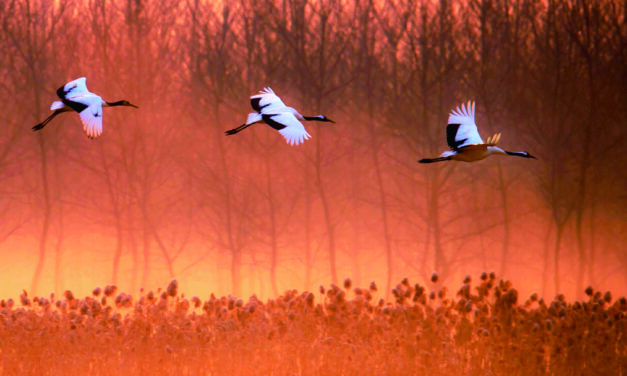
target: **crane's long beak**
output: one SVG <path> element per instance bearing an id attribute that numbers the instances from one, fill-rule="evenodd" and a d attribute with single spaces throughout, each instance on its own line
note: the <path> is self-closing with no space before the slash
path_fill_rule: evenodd
<path id="1" fill-rule="evenodd" d="M 133 107 L 137 109 L 139 108 L 139 107 L 130 103 L 129 102 L 129 106 Z"/>
<path id="2" fill-rule="evenodd" d="M 332 123 L 336 123 L 336 122 L 328 118 L 327 117 L 327 121 Z"/>

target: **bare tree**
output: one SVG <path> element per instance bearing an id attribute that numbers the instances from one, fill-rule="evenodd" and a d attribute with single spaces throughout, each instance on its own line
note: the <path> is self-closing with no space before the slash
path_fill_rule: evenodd
<path id="1" fill-rule="evenodd" d="M 215 161 L 207 160 L 203 153 L 201 168 L 197 176 L 204 188 L 200 198 L 203 207 L 207 209 L 206 215 L 210 219 L 212 231 L 208 234 L 214 242 L 229 253 L 231 260 L 230 266 L 231 276 L 231 291 L 238 296 L 241 292 L 243 257 L 244 249 L 253 231 L 249 208 L 252 201 L 244 191 L 250 187 L 239 178 L 240 172 L 234 165 L 236 151 L 229 146 L 232 139 L 226 138 L 222 127 L 224 123 L 227 98 L 238 92 L 236 83 L 242 83 L 234 58 L 238 52 L 233 49 L 239 36 L 235 34 L 234 24 L 237 13 L 227 4 L 223 4 L 221 9 L 215 9 L 195 3 L 188 11 L 197 34 L 193 36 L 194 44 L 189 46 L 188 54 L 190 75 L 189 80 L 193 96 L 196 100 L 193 105 L 210 108 L 211 118 L 210 127 L 205 129 L 209 136 L 207 142 L 216 151 Z M 206 117 L 196 115 L 193 119 L 197 123 L 201 124 L 205 122 Z M 214 28 L 214 24 L 220 27 Z"/>
<path id="2" fill-rule="evenodd" d="M 59 28 L 63 26 L 68 7 L 66 3 L 55 5 L 51 2 L 45 1 L 32 1 L 28 0 L 23 2 L 13 1 L 3 6 L 3 32 L 8 43 L 8 47 L 17 58 L 11 60 L 13 88 L 27 93 L 31 111 L 28 118 L 34 123 L 40 120 L 44 104 L 43 93 L 51 87 L 55 87 L 59 84 L 50 81 L 51 62 L 58 61 L 55 57 L 54 47 L 52 43 L 55 39 Z M 31 293 L 36 293 L 43 270 L 48 247 L 50 232 L 52 226 L 55 194 L 52 179 L 50 175 L 50 163 L 55 160 L 53 147 L 49 146 L 49 141 L 40 134 L 36 135 L 38 142 L 38 153 L 41 189 L 42 220 L 39 241 L 39 250 L 38 259 L 33 276 L 30 289 Z M 70 33 L 72 28 L 68 27 L 66 32 Z"/>
<path id="3" fill-rule="evenodd" d="M 390 14 L 387 24 L 389 29 L 387 40 L 390 49 L 389 58 L 392 67 L 388 81 L 393 85 L 386 94 L 392 99 L 393 106 L 386 110 L 386 118 L 390 121 L 389 125 L 397 129 L 402 136 L 401 140 L 413 158 L 403 162 L 398 166 L 408 170 L 416 169 L 416 156 L 438 153 L 444 138 L 444 127 L 448 103 L 452 102 L 453 82 L 457 74 L 457 65 L 461 60 L 458 52 L 455 23 L 451 16 L 449 1 L 441 1 L 436 7 L 425 1 L 415 5 L 409 1 L 405 7 Z M 441 195 L 445 192 L 454 167 L 453 165 L 435 165 L 421 171 L 423 179 L 409 183 L 419 192 L 402 194 L 399 198 L 412 208 L 414 214 L 424 223 L 425 236 L 424 249 L 418 270 L 426 280 L 435 269 L 442 276 L 440 282 L 450 275 L 454 260 L 448 258 L 445 251 L 443 229 L 447 221 L 443 218 L 445 202 L 441 202 Z M 395 61 L 401 39 L 393 37 L 397 32 L 394 25 L 408 23 L 407 40 L 404 44 L 407 55 L 404 67 Z M 432 251 L 432 262 L 428 262 L 427 255 Z M 425 199 L 423 203 L 412 201 L 421 197 Z M 397 75 L 396 70 L 404 73 L 405 77 Z M 417 124 L 408 128 L 406 124 Z M 413 10 L 414 5 L 418 11 Z"/>
<path id="4" fill-rule="evenodd" d="M 532 140 L 542 162 L 536 176 L 542 197 L 549 207 L 556 231 L 553 252 L 553 274 L 555 293 L 560 292 L 560 251 L 564 228 L 573 210 L 577 192 L 573 189 L 572 150 L 560 147 L 560 145 L 569 145 L 573 136 L 572 123 L 576 115 L 573 107 L 577 94 L 572 85 L 576 79 L 573 75 L 572 54 L 563 33 L 559 28 L 558 15 L 555 3 L 551 0 L 544 18 L 535 18 L 533 27 L 535 45 L 538 53 L 533 72 L 528 72 L 531 77 L 527 82 L 535 86 L 527 101 L 525 96 L 521 96 L 520 106 L 526 108 L 526 113 L 531 113 L 528 118 L 527 136 Z M 543 294 L 548 294 L 549 264 L 549 248 L 544 253 Z"/>
<path id="5" fill-rule="evenodd" d="M 334 1 L 324 1 L 313 3 L 301 0 L 287 1 L 288 5 L 285 12 L 272 12 L 267 14 L 267 20 L 277 34 L 289 49 L 288 71 L 296 80 L 304 105 L 312 111 L 320 113 L 324 106 L 339 91 L 346 88 L 349 82 L 353 81 L 353 76 L 342 76 L 343 54 L 349 42 L 347 35 L 335 31 L 351 20 L 342 19 L 342 4 Z M 307 157 L 313 168 L 313 178 L 322 209 L 326 232 L 331 280 L 337 284 L 337 221 L 332 212 L 332 202 L 327 185 L 323 178 L 326 165 L 337 156 L 329 156 L 323 143 L 325 132 L 314 132 L 315 150 L 312 155 Z M 289 15 L 289 22 L 281 17 Z"/>
<path id="6" fill-rule="evenodd" d="M 470 58 L 465 60 L 465 70 L 464 82 L 475 95 L 480 106 L 485 109 L 485 120 L 482 124 L 482 131 L 487 134 L 497 133 L 507 125 L 507 140 L 513 140 L 515 124 L 507 110 L 520 94 L 519 86 L 523 56 L 525 52 L 525 36 L 528 32 L 528 24 L 521 10 L 522 4 L 518 0 L 498 2 L 487 0 L 470 2 L 464 13 L 468 12 L 465 23 L 470 42 L 462 45 L 467 49 L 463 54 Z M 501 209 L 503 236 L 500 260 L 499 275 L 506 276 L 506 269 L 509 262 L 512 220 L 510 212 L 511 202 L 511 188 L 515 181 L 514 176 L 521 176 L 510 166 L 504 167 L 503 162 L 497 159 L 492 164 L 495 168 L 494 174 L 479 180 L 498 190 L 501 203 Z"/>
<path id="7" fill-rule="evenodd" d="M 386 128 L 380 118 L 381 114 L 376 111 L 377 104 L 383 102 L 384 98 L 381 87 L 385 78 L 380 73 L 382 66 L 376 50 L 376 39 L 379 35 L 376 29 L 375 19 L 384 27 L 384 33 L 391 45 L 391 53 L 395 53 L 401 40 L 405 35 L 409 13 L 409 9 L 396 5 L 390 7 L 392 15 L 386 14 L 376 10 L 374 4 L 370 1 L 358 8 L 359 25 L 358 44 L 353 59 L 357 65 L 353 69 L 360 73 L 357 79 L 353 85 L 354 89 L 353 95 L 355 107 L 366 104 L 363 122 L 364 126 L 365 140 L 361 140 L 365 145 L 368 154 L 372 155 L 372 164 L 377 197 L 375 206 L 379 211 L 381 221 L 383 237 L 383 245 L 386 261 L 386 280 L 385 291 L 387 299 L 391 290 L 394 269 L 393 264 L 392 238 L 390 206 L 385 183 L 386 179 L 382 158 L 388 153 L 384 150 L 385 139 L 389 138 L 389 128 Z M 388 18 L 400 19 L 400 28 L 395 30 L 387 23 L 392 21 Z"/>
<path id="8" fill-rule="evenodd" d="M 577 183 L 577 198 L 574 209 L 577 243 L 578 267 L 576 282 L 576 290 L 579 298 L 583 297 L 586 265 L 590 263 L 592 257 L 591 250 L 586 250 L 584 235 L 584 220 L 586 212 L 590 210 L 594 211 L 596 203 L 595 197 L 599 192 L 593 189 L 600 187 L 591 180 L 595 164 L 604 163 L 604 151 L 612 149 L 600 144 L 600 133 L 595 131 L 598 123 L 609 121 L 599 110 L 599 102 L 604 99 L 611 103 L 611 95 L 607 95 L 604 88 L 612 88 L 612 77 L 601 73 L 610 69 L 613 63 L 609 58 L 613 50 L 609 43 L 612 31 L 612 23 L 607 21 L 609 16 L 616 20 L 616 14 L 612 15 L 618 8 L 611 2 L 579 1 L 575 3 L 562 2 L 560 12 L 563 17 L 563 26 L 571 41 L 575 46 L 575 50 L 581 61 L 578 65 L 582 66 L 585 73 L 581 80 L 585 82 L 585 102 L 581 104 L 587 113 L 583 116 L 581 121 L 575 123 L 578 129 L 576 144 L 580 150 L 577 160 L 578 170 L 576 179 Z"/>
<path id="9" fill-rule="evenodd" d="M 19 177 L 20 162 L 18 156 L 23 134 L 18 120 L 3 112 L 0 116 L 0 123 L 5 124 L 0 129 L 0 188 L 0 224 L 0 244 L 22 227 L 25 221 L 24 214 L 14 208 L 12 204 L 19 195 Z M 12 79 L 12 62 L 13 58 L 11 53 L 3 53 L 0 57 L 0 102 L 7 103 L 12 102 L 13 92 L 12 84 L 18 83 Z M 0 49 L 4 51 L 11 51 L 12 40 L 8 34 L 3 32 L 0 36 Z M 2 4 L 0 8 L 0 23 L 5 23 L 5 17 L 13 17 L 9 12 L 8 4 Z M 22 112 L 24 108 L 20 108 L 17 112 Z M 6 217 L 11 217 L 11 221 Z"/>

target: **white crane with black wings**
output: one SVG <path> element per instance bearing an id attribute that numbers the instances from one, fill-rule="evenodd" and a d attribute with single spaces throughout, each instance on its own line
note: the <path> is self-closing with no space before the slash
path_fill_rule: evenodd
<path id="1" fill-rule="evenodd" d="M 303 125 L 300 120 L 327 122 L 336 123 L 324 115 L 308 116 L 303 116 L 298 111 L 291 107 L 286 106 L 282 100 L 277 96 L 271 88 L 267 87 L 258 94 L 251 96 L 250 100 L 251 106 L 255 112 L 249 113 L 246 123 L 238 127 L 224 132 L 228 135 L 233 135 L 254 124 L 263 122 L 279 132 L 286 140 L 291 145 L 297 145 L 302 143 L 311 137 Z"/>
<path id="2" fill-rule="evenodd" d="M 473 162 L 481 160 L 491 155 L 506 155 L 537 159 L 526 151 L 516 152 L 507 151 L 496 146 L 500 140 L 502 134 L 498 133 L 488 138 L 485 144 L 479 134 L 475 122 L 475 103 L 468 100 L 468 104 L 462 104 L 450 112 L 446 132 L 447 142 L 451 150 L 443 152 L 440 157 L 434 158 L 427 158 L 419 160 L 419 163 L 429 163 L 452 160 L 468 162 Z"/>
<path id="3" fill-rule="evenodd" d="M 74 111 L 78 113 L 83 124 L 83 128 L 88 137 L 92 139 L 101 135 L 103 131 L 102 117 L 103 113 L 103 107 L 125 106 L 138 107 L 125 100 L 113 102 L 106 102 L 99 96 L 88 91 L 85 77 L 82 77 L 69 82 L 57 90 L 57 95 L 61 100 L 52 102 L 50 110 L 54 111 L 50 116 L 40 123 L 32 127 L 33 132 L 43 129 L 54 117 L 64 112 Z"/>

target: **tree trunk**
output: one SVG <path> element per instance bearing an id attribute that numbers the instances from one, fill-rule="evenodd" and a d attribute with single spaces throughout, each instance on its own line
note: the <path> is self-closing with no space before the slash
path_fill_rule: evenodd
<path id="1" fill-rule="evenodd" d="M 145 288 L 149 287 L 148 286 L 150 270 L 150 253 L 151 241 L 148 226 L 144 217 L 142 230 L 143 236 L 143 269 L 141 287 Z"/>
<path id="2" fill-rule="evenodd" d="M 359 177 L 360 173 L 358 167 L 359 164 L 356 159 L 356 152 L 361 156 L 358 150 L 358 143 L 354 139 L 349 154 L 349 162 L 351 174 L 351 206 L 353 217 L 349 219 L 351 226 L 351 248 L 349 251 L 353 266 L 352 276 L 351 277 L 355 286 L 362 286 L 361 263 L 361 254 L 363 231 L 363 222 L 360 218 L 360 209 L 361 205 L 360 198 L 361 183 Z"/>
<path id="3" fill-rule="evenodd" d="M 382 219 L 384 238 L 384 245 L 386 257 L 387 274 L 386 283 L 386 300 L 388 300 L 392 284 L 393 264 L 392 253 L 391 236 L 389 226 L 387 202 L 386 195 L 378 153 L 378 147 L 375 134 L 374 125 L 370 124 L 372 142 L 373 146 L 372 152 L 378 190 L 380 210 Z"/>
<path id="4" fill-rule="evenodd" d="M 242 255 L 240 250 L 234 249 L 231 253 L 231 280 L 232 294 L 237 297 L 241 297 L 241 275 Z"/>
<path id="5" fill-rule="evenodd" d="M 130 244 L 132 256 L 132 263 L 131 287 L 132 291 L 138 291 L 139 270 L 139 260 L 138 237 L 134 234 L 128 234 L 128 243 Z M 133 225 L 132 227 L 133 216 L 129 215 L 127 219 L 129 227 L 133 233 L 138 232 Z M 144 286 L 139 286 L 140 287 Z"/>
<path id="6" fill-rule="evenodd" d="M 175 277 L 173 262 L 172 258 L 170 256 L 166 247 L 158 233 L 153 222 L 148 216 L 146 208 L 144 208 L 145 223 L 149 226 L 149 229 L 160 250 L 163 257 L 166 263 L 170 279 L 174 279 Z"/>
<path id="7" fill-rule="evenodd" d="M 40 156 L 40 170 L 43 193 L 43 221 L 39 241 L 39 250 L 38 259 L 31 283 L 30 293 L 33 295 L 37 293 L 37 291 L 43 270 L 45 261 L 47 243 L 49 234 L 51 217 L 51 203 L 49 187 L 48 171 L 45 142 L 41 131 L 38 136 Z"/>
<path id="8" fill-rule="evenodd" d="M 304 169 L 305 179 L 304 195 L 305 195 L 305 262 L 305 282 L 304 280 L 305 291 L 309 291 L 311 288 L 311 277 L 313 265 L 311 243 L 311 199 L 312 197 L 310 185 L 311 185 L 311 180 L 309 172 L 309 166 L 305 165 Z"/>
<path id="9" fill-rule="evenodd" d="M 555 295 L 560 294 L 560 273 L 559 269 L 560 261 L 559 256 L 563 229 L 563 225 L 556 224 L 556 235 L 554 249 L 554 279 Z"/>
<path id="10" fill-rule="evenodd" d="M 115 251 L 114 254 L 112 272 L 112 284 L 116 285 L 118 283 L 119 267 L 122 252 L 123 244 L 123 239 L 121 219 L 119 215 L 116 212 L 115 217 L 116 239 Z"/>
<path id="11" fill-rule="evenodd" d="M 577 244 L 578 256 L 578 265 L 576 279 L 576 295 L 575 295 L 577 299 L 582 299 L 584 292 L 585 275 L 586 267 L 590 261 L 587 258 L 585 243 L 583 237 L 583 215 L 584 217 L 583 209 L 579 209 L 581 210 L 577 210 L 576 219 Z"/>
<path id="12" fill-rule="evenodd" d="M 596 239 L 596 225 L 595 221 L 596 209 L 596 202 L 592 201 L 589 216 L 590 217 L 589 230 L 589 256 L 587 264 L 589 284 L 596 286 L 597 282 L 595 273 L 596 251 L 595 245 Z M 593 183 L 593 189 L 596 193 L 596 184 Z"/>
<path id="13" fill-rule="evenodd" d="M 544 245 L 543 267 L 542 278 L 542 296 L 546 298 L 548 297 L 549 275 L 550 253 L 550 239 L 553 226 L 552 225 L 552 217 L 548 222 Z"/>
<path id="14" fill-rule="evenodd" d="M 54 277 L 54 290 L 57 295 L 61 292 L 62 284 L 62 271 L 61 264 L 62 266 L 63 245 L 64 233 L 63 213 L 62 204 L 59 204 L 58 219 L 58 225 L 59 227 L 57 240 L 55 248 L 55 254 Z"/>
<path id="15" fill-rule="evenodd" d="M 105 180 L 107 185 L 107 189 L 113 210 L 113 214 L 115 225 L 116 237 L 115 250 L 113 259 L 111 283 L 115 285 L 118 283 L 119 267 L 123 246 L 123 229 L 122 220 L 123 222 L 119 199 L 115 194 L 115 190 L 116 188 L 112 180 L 110 171 L 106 160 L 105 159 L 105 152 L 102 143 L 99 143 L 101 158 Z"/>
<path id="16" fill-rule="evenodd" d="M 277 278 L 276 274 L 277 270 L 278 246 L 276 219 L 276 213 L 273 194 L 272 179 L 269 155 L 266 155 L 265 159 L 266 175 L 267 195 L 270 214 L 271 255 L 270 272 L 271 286 L 274 296 L 278 296 L 279 294 L 277 283 Z"/>
<path id="17" fill-rule="evenodd" d="M 321 138 L 322 134 L 321 132 L 316 135 L 316 158 L 315 163 L 316 183 L 323 210 L 324 218 L 327 230 L 327 234 L 329 258 L 330 271 L 332 282 L 336 285 L 338 280 L 337 274 L 336 259 L 335 229 L 332 221 L 329 204 L 324 185 L 323 186 L 321 167 Z"/>
<path id="18" fill-rule="evenodd" d="M 503 222 L 504 227 L 503 242 L 501 253 L 500 278 L 505 278 L 507 265 L 508 261 L 510 240 L 510 221 L 508 199 L 507 190 L 507 186 L 504 179 L 501 163 L 497 164 L 499 183 L 499 189 L 501 194 Z"/>
<path id="19" fill-rule="evenodd" d="M 232 188 L 230 172 L 228 167 L 226 151 L 223 143 L 224 138 L 221 130 L 216 127 L 214 135 L 218 150 L 224 184 L 226 184 L 224 191 L 224 201 L 225 209 L 224 214 L 226 217 L 226 232 L 228 248 L 231 255 L 231 285 L 233 296 L 240 296 L 242 283 L 241 278 L 242 256 L 242 251 L 239 245 L 236 241 L 233 227 L 235 224 L 234 216 Z M 214 115 L 216 120 L 216 124 L 222 124 L 220 110 L 221 112 L 221 105 L 217 97 L 214 101 Z"/>
<path id="20" fill-rule="evenodd" d="M 46 251 L 52 213 L 52 204 L 50 194 L 50 184 L 48 174 L 48 164 L 46 142 L 43 133 L 39 132 L 38 137 L 40 164 L 40 172 L 43 200 L 43 219 L 39 242 L 39 250 L 38 259 L 31 283 L 30 293 L 34 295 L 37 291 L 45 263 Z M 35 100 L 35 119 L 40 117 L 39 111 L 40 105 L 39 86 L 37 76 L 35 72 L 31 72 L 33 81 L 33 89 Z"/>
<path id="21" fill-rule="evenodd" d="M 439 173 L 440 171 L 438 167 L 429 172 L 429 192 L 426 196 L 427 198 L 428 216 L 433 235 L 434 247 L 434 271 L 439 273 L 443 276 L 447 274 L 446 260 L 443 251 L 441 236 L 439 193 L 440 185 Z"/>

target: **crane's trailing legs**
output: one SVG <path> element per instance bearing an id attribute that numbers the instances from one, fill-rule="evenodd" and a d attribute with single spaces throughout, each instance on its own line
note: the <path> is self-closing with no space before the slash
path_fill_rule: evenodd
<path id="1" fill-rule="evenodd" d="M 425 158 L 418 161 L 420 163 L 431 163 L 445 161 L 451 160 L 451 157 L 440 157 L 436 158 L 431 158 L 433 159 Z"/>
<path id="2" fill-rule="evenodd" d="M 60 114 L 64 112 L 66 112 L 70 110 L 69 108 L 62 108 L 54 111 L 50 116 L 40 123 L 32 127 L 32 130 L 35 131 L 41 130 L 43 128 L 55 117 Z"/>
<path id="3" fill-rule="evenodd" d="M 254 123 L 250 124 L 244 124 L 236 128 L 229 130 L 225 131 L 226 135 L 233 135 L 254 124 Z"/>

